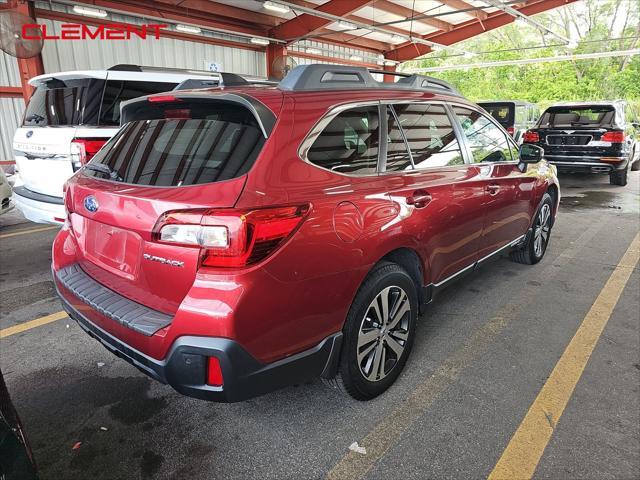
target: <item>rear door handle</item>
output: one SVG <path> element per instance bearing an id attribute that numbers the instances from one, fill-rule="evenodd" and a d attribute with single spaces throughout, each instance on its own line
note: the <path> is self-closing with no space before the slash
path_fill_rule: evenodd
<path id="1" fill-rule="evenodd" d="M 500 186 L 496 184 L 491 184 L 486 187 L 486 189 L 490 195 L 494 195 L 498 194 L 500 190 Z"/>
<path id="2" fill-rule="evenodd" d="M 406 200 L 407 205 L 412 205 L 416 208 L 423 208 L 427 206 L 432 200 L 432 196 L 426 191 L 422 190 L 417 190 L 410 196 Z"/>

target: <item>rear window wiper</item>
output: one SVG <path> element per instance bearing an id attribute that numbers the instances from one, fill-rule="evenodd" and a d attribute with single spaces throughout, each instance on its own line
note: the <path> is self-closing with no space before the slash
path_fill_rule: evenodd
<path id="1" fill-rule="evenodd" d="M 45 120 L 46 119 L 42 116 L 37 114 L 32 114 L 25 118 L 25 121 L 29 122 L 33 122 L 38 123 Z"/>
<path id="2" fill-rule="evenodd" d="M 90 163 L 85 165 L 85 169 L 98 172 L 108 176 L 112 180 L 122 182 L 123 178 L 118 174 L 118 172 L 110 168 L 108 165 L 96 163 Z"/>

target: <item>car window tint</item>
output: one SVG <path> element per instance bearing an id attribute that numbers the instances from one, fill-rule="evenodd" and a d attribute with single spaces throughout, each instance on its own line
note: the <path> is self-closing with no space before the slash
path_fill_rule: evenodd
<path id="1" fill-rule="evenodd" d="M 461 107 L 454 107 L 454 111 L 461 125 L 472 153 L 474 163 L 487 162 L 492 162 L 511 161 L 515 159 L 512 155 L 512 151 L 515 147 L 508 140 L 505 132 L 486 117 L 477 111 Z"/>
<path id="2" fill-rule="evenodd" d="M 387 127 L 388 131 L 387 140 L 387 148 L 386 171 L 393 171 L 412 170 L 413 167 L 405 139 L 391 107 L 387 107 Z"/>
<path id="3" fill-rule="evenodd" d="M 398 104 L 394 106 L 402 129 L 406 137 L 413 159 L 415 169 L 465 164 L 464 159 L 451 122 L 444 106 L 436 104 Z M 387 165 L 387 170 L 402 170 L 411 168 L 410 163 L 407 167 L 399 161 L 398 165 Z"/>
<path id="4" fill-rule="evenodd" d="M 316 165 L 336 172 L 352 174 L 361 174 L 376 173 L 377 167 L 379 144 L 379 119 L 377 106 L 367 106 L 344 111 L 337 115 L 324 129 L 311 146 L 307 153 L 307 157 L 310 162 Z"/>
<path id="5" fill-rule="evenodd" d="M 110 80 L 106 82 L 100 112 L 100 125 L 111 126 L 118 126 L 120 122 L 120 106 L 122 102 L 139 97 L 172 90 L 177 84 L 175 83 Z"/>
<path id="6" fill-rule="evenodd" d="M 231 102 L 204 101 L 199 99 L 193 102 L 182 101 L 177 109 L 174 103 L 155 103 L 135 113 L 138 118 L 125 124 L 107 145 L 96 154 L 84 170 L 84 175 L 102 178 L 106 178 L 132 184 L 155 186 L 182 186 L 216 182 L 238 177 L 248 172 L 254 163 L 265 142 L 265 138 L 254 115 L 247 109 Z M 95 168 L 99 163 L 103 168 Z"/>

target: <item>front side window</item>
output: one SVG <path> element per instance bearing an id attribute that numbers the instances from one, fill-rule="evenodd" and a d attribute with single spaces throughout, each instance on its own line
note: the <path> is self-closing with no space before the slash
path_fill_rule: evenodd
<path id="1" fill-rule="evenodd" d="M 464 159 L 451 122 L 444 106 L 437 104 L 398 104 L 393 106 L 412 155 L 415 170 L 431 167 L 440 167 L 464 164 Z M 391 164 L 387 161 L 387 170 L 404 170 L 412 168 L 401 163 L 397 165 Z"/>
<path id="2" fill-rule="evenodd" d="M 317 137 L 307 153 L 307 158 L 310 163 L 326 169 L 341 173 L 362 175 L 376 172 L 379 148 L 379 124 L 378 107 L 374 105 L 346 110 L 337 115 L 324 129 L 321 134 Z"/>
<path id="3" fill-rule="evenodd" d="M 473 163 L 479 163 L 483 162 L 488 163 L 510 161 L 517 159 L 513 154 L 516 150 L 515 145 L 509 141 L 504 131 L 483 115 L 476 111 L 462 107 L 455 106 L 454 111 L 461 125 L 471 151 Z"/>

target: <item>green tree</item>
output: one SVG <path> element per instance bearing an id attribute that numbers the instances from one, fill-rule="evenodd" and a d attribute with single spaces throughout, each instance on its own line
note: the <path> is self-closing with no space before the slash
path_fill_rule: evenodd
<path id="1" fill-rule="evenodd" d="M 455 45 L 458 49 L 481 53 L 473 60 L 440 52 L 403 64 L 402 71 L 445 65 L 464 65 L 474 63 L 561 55 L 633 49 L 640 45 L 640 0 L 585 0 L 535 16 L 537 20 L 559 33 L 576 41 L 578 45 L 573 51 L 553 36 L 543 35 L 533 27 L 514 23 Z M 513 99 L 535 102 L 543 106 L 560 101 L 583 101 L 607 99 L 624 99 L 640 105 L 640 55 L 577 61 L 449 70 L 432 74 L 451 83 L 472 100 Z"/>

